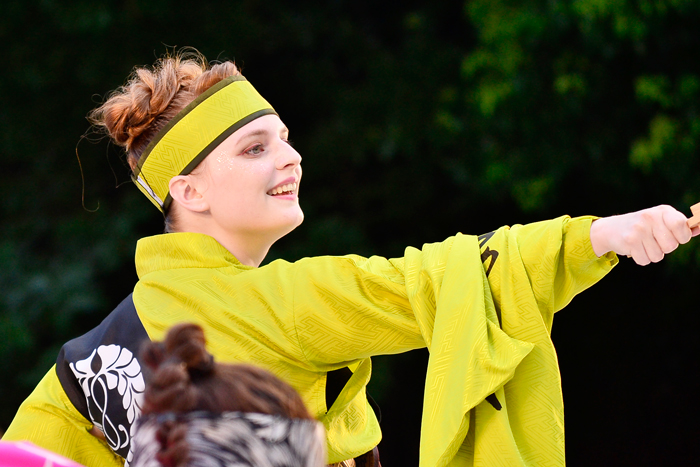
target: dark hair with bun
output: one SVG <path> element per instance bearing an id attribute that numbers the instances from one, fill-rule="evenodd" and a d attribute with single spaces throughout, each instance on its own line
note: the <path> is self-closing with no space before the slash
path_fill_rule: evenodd
<path id="1" fill-rule="evenodd" d="M 147 384 L 142 415 L 165 413 L 183 413 L 192 411 L 225 412 L 233 411 L 262 413 L 282 416 L 286 418 L 314 420 L 299 395 L 292 387 L 267 371 L 247 364 L 223 364 L 214 362 L 213 357 L 205 348 L 206 341 L 202 328 L 195 324 L 179 324 L 170 329 L 164 342 L 148 342 L 141 351 L 141 359 L 152 372 Z M 161 423 L 157 436 L 161 449 L 156 459 L 166 466 L 186 465 L 188 448 L 185 438 L 187 427 L 174 419 Z"/>

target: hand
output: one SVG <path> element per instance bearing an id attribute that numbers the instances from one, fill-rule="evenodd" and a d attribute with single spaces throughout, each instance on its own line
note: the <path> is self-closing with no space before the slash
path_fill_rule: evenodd
<path id="1" fill-rule="evenodd" d="M 700 227 L 695 227 L 691 230 L 688 226 L 686 216 L 669 205 L 662 205 L 632 213 L 598 219 L 591 224 L 590 237 L 594 252 L 599 256 L 611 251 L 621 255 L 626 255 L 632 257 L 638 265 L 645 265 L 663 260 L 665 254 L 672 252 L 681 244 L 685 244 L 693 237 L 700 234 Z"/>

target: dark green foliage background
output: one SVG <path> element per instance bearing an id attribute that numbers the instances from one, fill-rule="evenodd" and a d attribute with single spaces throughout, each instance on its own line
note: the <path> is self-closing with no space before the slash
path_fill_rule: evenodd
<path id="1" fill-rule="evenodd" d="M 133 255 L 136 239 L 161 230 L 158 212 L 132 187 L 120 152 L 105 142 L 80 139 L 89 127 L 83 116 L 111 90 L 123 83 L 133 66 L 149 64 L 172 47 L 195 46 L 210 59 L 236 59 L 248 77 L 281 114 L 305 163 L 301 200 L 307 219 L 301 228 L 275 245 L 268 259 L 344 253 L 401 255 L 405 246 L 438 241 L 458 231 L 479 234 L 501 226 L 571 214 L 613 215 L 667 202 L 684 211 L 700 200 L 697 153 L 700 142 L 700 2 L 687 0 L 393 1 L 220 1 L 192 2 L 153 0 L 4 0 L 0 6 L 0 33 L 4 54 L 0 85 L 0 210 L 2 217 L 0 255 L 0 429 L 7 427 L 16 409 L 53 362 L 61 343 L 93 327 L 134 287 Z M 553 337 L 559 350 L 567 414 L 568 465 L 692 465 L 698 463 L 699 411 L 697 285 L 700 241 L 679 248 L 660 264 L 640 269 L 625 258 L 609 277 L 581 296 L 557 317 Z M 416 465 L 423 378 L 427 352 L 376 358 L 372 391 L 383 409 L 384 465 Z M 85 208 L 81 204 L 82 181 L 76 146 L 84 172 Z"/>

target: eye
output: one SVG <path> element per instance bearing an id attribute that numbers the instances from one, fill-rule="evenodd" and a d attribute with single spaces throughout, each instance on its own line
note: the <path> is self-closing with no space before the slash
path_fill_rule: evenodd
<path id="1" fill-rule="evenodd" d="M 261 144 L 256 144 L 245 150 L 242 154 L 253 156 L 256 156 L 261 154 L 264 150 L 263 145 Z"/>
<path id="2" fill-rule="evenodd" d="M 287 138 L 287 139 L 282 138 L 284 139 L 282 140 L 292 147 L 294 147 L 294 145 L 293 141 Z"/>

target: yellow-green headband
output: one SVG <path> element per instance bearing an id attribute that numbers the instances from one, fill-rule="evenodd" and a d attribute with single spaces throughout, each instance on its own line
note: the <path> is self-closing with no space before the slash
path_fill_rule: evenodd
<path id="1" fill-rule="evenodd" d="M 209 154 L 229 136 L 244 125 L 261 116 L 276 113 L 270 105 L 243 76 L 232 76 L 217 83 L 199 96 L 172 119 L 153 139 L 142 154 L 132 177 L 137 186 L 160 211 L 165 212 L 172 200 L 169 191 L 169 183 L 173 176 L 188 174 Z"/>

